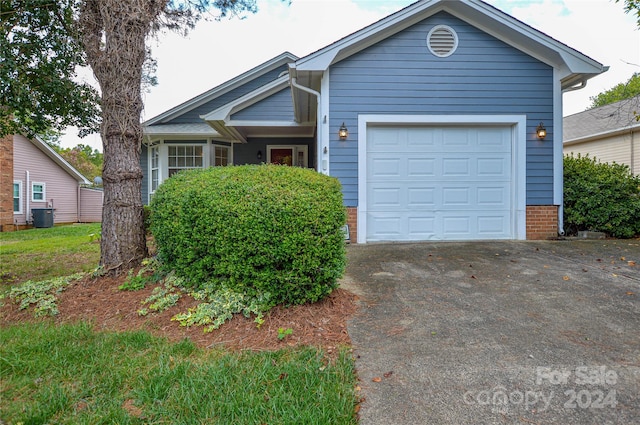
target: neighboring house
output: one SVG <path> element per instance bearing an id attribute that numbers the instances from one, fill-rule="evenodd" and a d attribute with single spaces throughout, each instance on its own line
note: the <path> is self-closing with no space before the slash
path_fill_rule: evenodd
<path id="1" fill-rule="evenodd" d="M 605 163 L 615 163 L 627 165 L 633 174 L 640 175 L 640 120 L 640 95 L 636 97 L 582 112 L 564 118 L 564 137 L 563 150 L 565 154 L 586 155 Z"/>
<path id="2" fill-rule="evenodd" d="M 273 162 L 313 168 L 340 180 L 352 239 L 360 243 L 384 241 L 510 239 L 536 239 L 553 237 L 562 231 L 562 93 L 582 87 L 587 80 L 607 70 L 602 64 L 479 0 L 422 0 L 301 59 L 286 53 L 145 122 L 141 164 L 143 168 L 143 202 L 148 203 L 160 182 L 182 169 L 252 163 Z M 540 123 L 546 130 L 546 138 L 536 137 Z"/>
<path id="3" fill-rule="evenodd" d="M 3 231 L 11 230 L 33 224 L 33 209 L 53 209 L 53 224 L 84 222 L 100 222 L 103 198 L 103 192 L 85 187 L 90 182 L 40 138 L 30 139 L 20 135 L 14 135 L 3 138 L 0 158 L 3 170 L 2 176 L 4 181 L 9 173 L 4 171 L 11 169 L 13 179 L 10 191 L 6 189 L 10 186 L 3 184 L 0 189 L 0 209 L 3 213 L 0 224 Z M 12 214 L 7 213 L 10 209 Z"/>

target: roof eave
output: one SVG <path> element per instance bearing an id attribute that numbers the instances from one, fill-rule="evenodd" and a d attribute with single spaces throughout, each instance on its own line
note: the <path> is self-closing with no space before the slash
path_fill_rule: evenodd
<path id="1" fill-rule="evenodd" d="M 417 2 L 379 21 L 297 61 L 295 66 L 298 71 L 324 71 L 332 64 L 347 57 L 440 11 L 444 11 L 464 20 L 510 45 L 555 68 L 563 70 L 560 74 L 560 79 L 575 74 L 583 74 L 583 79 L 589 79 L 607 70 L 598 62 L 488 4 L 478 0 L 443 1 L 437 0 L 426 0 Z"/>
<path id="2" fill-rule="evenodd" d="M 571 139 L 563 141 L 563 146 L 569 146 L 601 139 L 607 137 L 612 137 L 633 132 L 640 129 L 640 122 L 633 125 L 615 129 L 602 132 L 596 134 L 592 134 L 585 136 L 578 137 Z"/>
<path id="3" fill-rule="evenodd" d="M 144 122 L 143 125 L 149 126 L 163 122 L 174 118 L 192 109 L 210 101 L 248 82 L 269 71 L 298 59 L 298 57 L 288 52 L 284 52 L 276 57 L 232 79 L 225 82 L 218 86 L 187 101 Z"/>

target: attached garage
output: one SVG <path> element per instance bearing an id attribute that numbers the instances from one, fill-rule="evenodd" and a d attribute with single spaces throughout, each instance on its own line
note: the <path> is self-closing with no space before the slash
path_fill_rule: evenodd
<path id="1" fill-rule="evenodd" d="M 525 209 L 523 197 L 518 193 L 518 185 L 524 174 L 525 162 L 517 143 L 519 132 L 524 125 L 524 117 L 424 117 L 416 122 L 406 121 L 417 117 L 366 117 L 361 118 L 359 139 L 360 163 L 358 223 L 360 243 L 382 241 L 459 240 L 524 239 L 524 231 L 519 222 L 519 212 Z"/>

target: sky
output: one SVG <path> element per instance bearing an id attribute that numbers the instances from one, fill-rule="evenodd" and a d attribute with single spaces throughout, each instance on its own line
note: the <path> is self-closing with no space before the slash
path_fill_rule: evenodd
<path id="1" fill-rule="evenodd" d="M 148 89 L 143 95 L 144 105 L 143 122 L 224 82 L 286 51 L 301 58 L 414 2 L 414 0 L 294 0 L 290 2 L 278 0 L 257 0 L 259 12 L 242 18 L 202 21 L 186 37 L 173 33 L 161 34 L 149 44 L 156 59 L 158 84 Z M 583 111 L 589 106 L 591 97 L 629 79 L 634 72 L 640 72 L 640 34 L 634 16 L 624 13 L 623 5 L 610 0 L 484 0 L 490 4 L 601 63 L 610 67 L 609 71 L 590 80 L 584 89 L 564 94 L 564 116 Z M 82 143 L 103 151 L 98 134 L 79 139 L 71 127 L 61 139 L 62 147 L 72 147 Z M 89 73 L 82 78 L 91 82 L 92 78 Z"/>

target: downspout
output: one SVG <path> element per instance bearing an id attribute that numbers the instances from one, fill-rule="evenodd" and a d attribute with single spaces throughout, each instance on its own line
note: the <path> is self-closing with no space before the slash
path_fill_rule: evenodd
<path id="1" fill-rule="evenodd" d="M 634 175 L 640 175 L 640 170 L 637 169 L 637 165 L 635 162 L 635 133 L 633 127 L 630 131 L 630 147 L 631 145 L 630 154 L 630 160 L 631 170 Z"/>
<path id="2" fill-rule="evenodd" d="M 558 236 L 565 236 L 564 223 L 564 193 L 560 193 L 560 200 L 558 208 Z M 559 132 L 561 140 L 561 146 L 559 149 L 561 153 L 561 157 L 559 161 L 562 165 L 559 169 L 563 170 L 564 153 L 563 152 L 564 139 L 563 132 L 563 113 L 561 113 L 559 122 L 560 130 Z M 587 85 L 587 80 L 583 80 L 576 85 L 571 86 L 561 90 L 560 98 L 562 103 L 563 94 L 569 92 L 579 90 L 585 88 Z M 562 187 L 564 192 L 564 177 L 562 177 L 563 181 Z M 554 126 L 558 125 L 557 124 L 554 116 Z M 605 72 L 608 68 L 606 66 Z"/>
<path id="3" fill-rule="evenodd" d="M 322 129 L 320 116 L 321 112 L 321 93 L 308 87 L 303 86 L 297 82 L 297 77 L 292 76 L 290 81 L 292 86 L 297 88 L 316 97 L 317 104 L 316 109 L 316 126 L 318 130 L 316 140 L 317 145 L 316 154 L 316 169 L 318 172 L 322 172 L 320 169 L 320 161 L 322 161 L 322 170 L 326 172 L 328 164 L 326 159 L 323 158 L 324 151 L 322 148 Z"/>
<path id="4" fill-rule="evenodd" d="M 25 189 L 26 193 L 26 202 L 25 219 L 25 223 L 29 225 L 30 219 L 29 221 L 30 215 L 30 180 L 30 174 L 28 170 L 25 173 L 26 185 Z"/>
<path id="5" fill-rule="evenodd" d="M 561 202 L 559 203 L 558 214 L 558 233 L 561 237 L 565 235 L 564 224 L 564 195 L 562 192 L 561 197 Z M 571 86 L 561 90 L 561 94 L 560 98 L 562 99 L 562 94 L 582 89 L 587 86 L 587 80 L 583 79 L 576 85 Z M 602 73 L 607 72 L 610 67 L 608 66 L 603 66 Z M 563 135 L 561 135 L 562 139 L 561 145 L 563 146 L 564 142 Z M 562 164 L 564 159 L 564 154 L 562 154 Z M 561 114 L 561 118 L 563 119 L 563 114 Z M 555 82 L 558 80 L 554 78 Z M 563 183 L 563 190 L 564 188 L 564 181 Z M 563 151 L 563 149 L 560 150 Z"/>
<path id="6" fill-rule="evenodd" d="M 77 191 L 77 222 L 80 223 L 82 222 L 81 209 L 81 188 L 80 184 L 78 184 Z"/>

